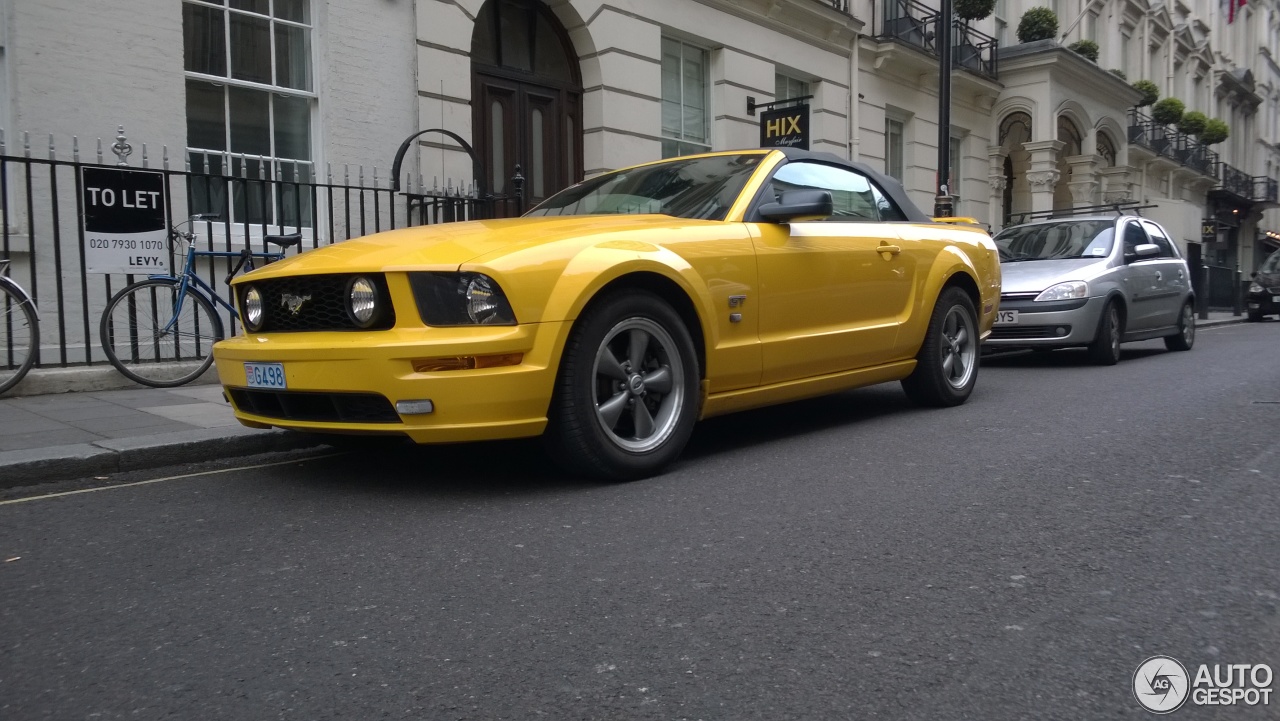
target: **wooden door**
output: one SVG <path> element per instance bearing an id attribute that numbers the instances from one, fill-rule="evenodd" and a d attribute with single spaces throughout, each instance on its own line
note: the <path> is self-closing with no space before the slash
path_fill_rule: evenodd
<path id="1" fill-rule="evenodd" d="M 524 178 L 523 197 L 525 210 L 532 207 L 551 195 L 576 181 L 581 174 L 577 158 L 576 94 L 559 89 L 486 74 L 477 74 L 474 92 L 477 99 L 475 126 L 479 135 L 475 148 L 484 169 L 487 189 L 497 195 L 512 195 L 514 191 L 511 180 L 518 164 Z"/>

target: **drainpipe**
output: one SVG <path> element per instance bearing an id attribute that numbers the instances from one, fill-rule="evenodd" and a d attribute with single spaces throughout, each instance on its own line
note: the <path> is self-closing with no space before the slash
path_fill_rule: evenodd
<path id="1" fill-rule="evenodd" d="M 849 75 L 848 84 L 849 106 L 847 110 L 848 150 L 848 158 L 852 161 L 860 160 L 859 115 L 859 82 L 860 66 L 859 53 L 860 33 L 854 30 L 851 46 L 851 53 L 848 68 Z"/>

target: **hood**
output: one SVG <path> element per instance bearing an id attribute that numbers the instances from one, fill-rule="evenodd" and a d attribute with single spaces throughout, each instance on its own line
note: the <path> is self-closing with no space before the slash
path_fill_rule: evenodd
<path id="1" fill-rule="evenodd" d="M 402 270 L 453 270 L 478 257 L 570 240 L 587 241 L 625 238 L 630 231 L 646 231 L 707 223 L 712 221 L 689 220 L 658 215 L 597 215 L 523 218 L 446 223 L 387 231 L 318 248 L 269 265 L 250 274 L 259 279 L 283 275 L 302 275 L 341 272 L 380 272 Z"/>
<path id="2" fill-rule="evenodd" d="M 1002 283 L 1002 294 L 1016 293 L 1039 292 L 1057 283 L 1072 280 L 1090 281 L 1107 267 L 1108 260 L 1104 258 L 1069 258 L 1007 262 L 1001 263 Z"/>

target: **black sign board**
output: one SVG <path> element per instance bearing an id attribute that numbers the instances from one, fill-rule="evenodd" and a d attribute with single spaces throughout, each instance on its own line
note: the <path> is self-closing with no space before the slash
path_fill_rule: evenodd
<path id="1" fill-rule="evenodd" d="M 809 129 L 809 104 L 800 104 L 789 107 L 774 109 L 762 112 L 760 118 L 760 147 L 791 147 L 808 150 L 810 146 Z"/>
<path id="2" fill-rule="evenodd" d="M 1202 240 L 1211 241 L 1216 239 L 1217 231 L 1217 225 L 1215 221 L 1210 220 L 1202 221 Z"/>
<path id="3" fill-rule="evenodd" d="M 168 267 L 166 193 L 163 173 L 156 171 L 124 168 L 82 167 L 83 219 L 86 267 L 90 272 L 111 273 L 151 273 L 166 272 Z"/>

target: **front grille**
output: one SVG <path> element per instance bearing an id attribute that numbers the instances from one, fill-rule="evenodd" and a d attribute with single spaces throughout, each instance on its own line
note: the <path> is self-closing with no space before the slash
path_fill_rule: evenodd
<path id="1" fill-rule="evenodd" d="M 378 423 L 397 423 L 401 420 L 389 400 L 379 394 L 365 393 L 340 393 L 284 391 L 232 388 L 228 391 L 237 409 L 247 413 L 269 418 L 298 421 Z"/>
<path id="2" fill-rule="evenodd" d="M 989 338 L 993 340 L 1008 339 L 1034 339 L 1064 337 L 1070 334 L 1070 326 L 994 326 Z M 1054 331 L 1059 328 L 1063 328 L 1066 332 L 1061 334 Z"/>
<path id="3" fill-rule="evenodd" d="M 1019 300 L 1032 300 L 1039 295 L 1039 292 L 1018 292 L 1014 293 L 1002 293 L 1000 297 L 1002 301 Z"/>
<path id="4" fill-rule="evenodd" d="M 380 316 L 371 327 L 362 329 L 353 321 L 347 311 L 347 283 L 358 274 L 324 274 L 294 276 L 271 279 L 239 285 L 241 295 L 250 284 L 262 293 L 266 317 L 260 333 L 277 332 L 381 330 L 389 329 L 395 324 L 395 317 L 384 277 L 380 274 L 363 274 L 378 286 Z"/>
<path id="5" fill-rule="evenodd" d="M 1280 295 L 1280 286 L 1274 286 L 1270 288 L 1267 290 L 1272 294 Z"/>

